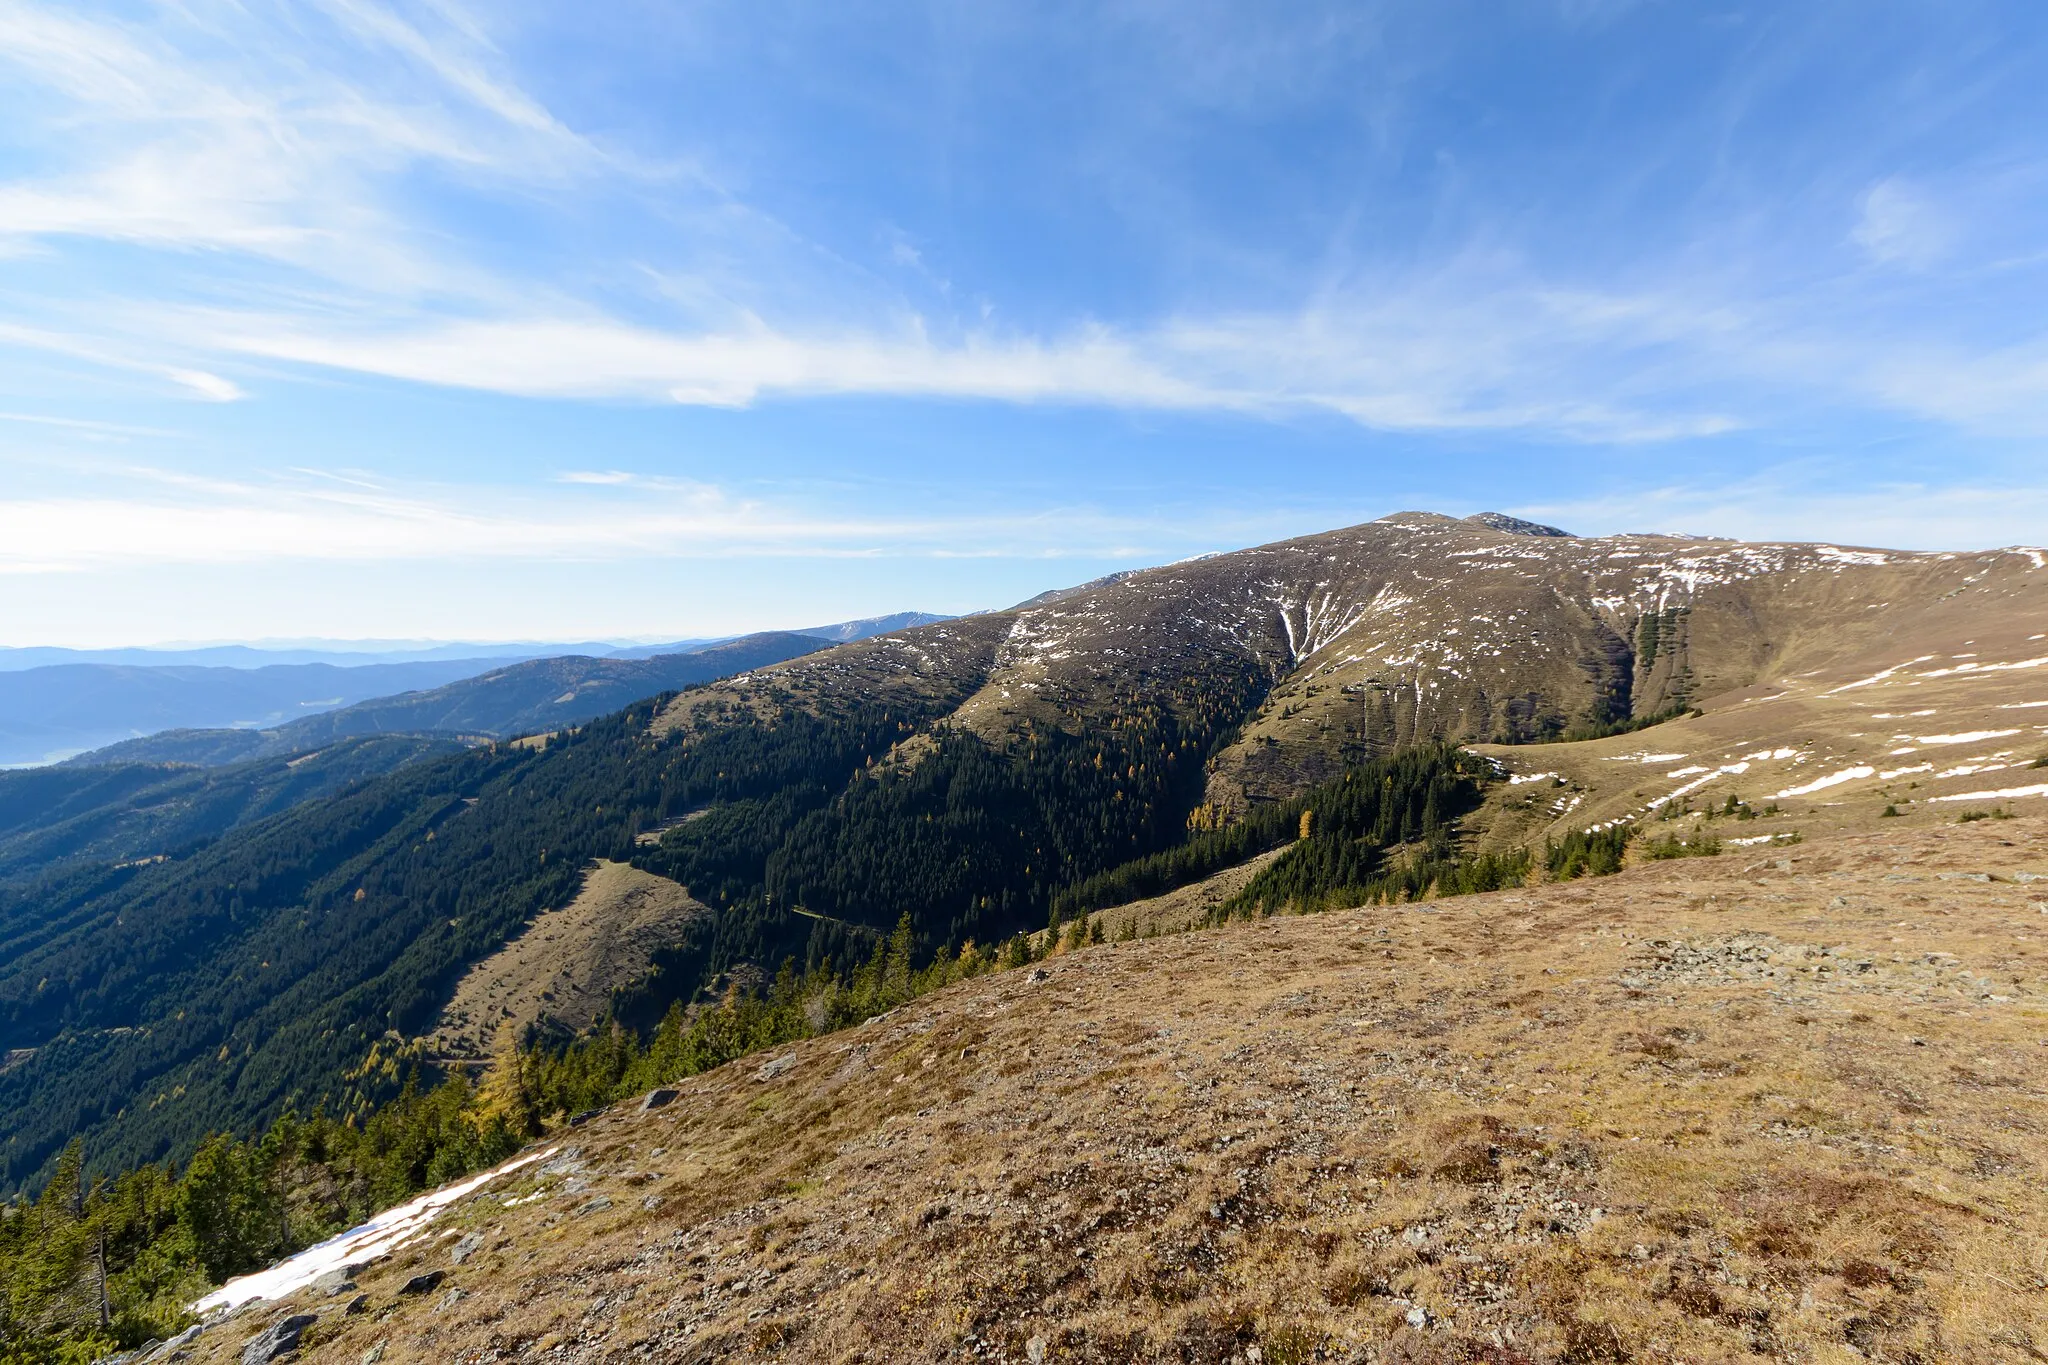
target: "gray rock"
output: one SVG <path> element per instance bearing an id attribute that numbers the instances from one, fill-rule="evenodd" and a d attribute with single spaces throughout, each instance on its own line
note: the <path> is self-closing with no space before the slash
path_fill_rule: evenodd
<path id="1" fill-rule="evenodd" d="M 586 1202 L 575 1210 L 576 1214 L 580 1216 L 598 1212 L 612 1207 L 612 1201 L 606 1196 L 601 1194 Z"/>
<path id="2" fill-rule="evenodd" d="M 204 1325 L 195 1323 L 161 1344 L 152 1351 L 145 1354 L 144 1359 L 148 1361 L 167 1361 L 182 1358 L 186 1348 L 196 1341 L 205 1329 Z"/>
<path id="3" fill-rule="evenodd" d="M 639 1112 L 646 1113 L 666 1106 L 674 1101 L 678 1096 L 678 1091 L 668 1088 L 657 1088 L 650 1091 L 644 1098 L 639 1108 Z"/>
<path id="4" fill-rule="evenodd" d="M 354 1267 L 344 1266 L 324 1272 L 312 1281 L 309 1287 L 314 1293 L 328 1297 L 332 1297 L 354 1287 L 353 1280 Z"/>
<path id="5" fill-rule="evenodd" d="M 399 1295 L 415 1295 L 428 1293 L 439 1286 L 446 1277 L 446 1271 L 435 1270 L 411 1277 L 399 1289 Z"/>
<path id="6" fill-rule="evenodd" d="M 239 1357 L 241 1365 L 265 1365 L 296 1350 L 304 1331 L 318 1320 L 311 1314 L 295 1314 L 277 1321 L 262 1333 L 246 1342 Z"/>
<path id="7" fill-rule="evenodd" d="M 770 1081 L 792 1069 L 797 1064 L 794 1054 L 786 1054 L 769 1061 L 757 1069 L 753 1078 L 758 1082 Z"/>
<path id="8" fill-rule="evenodd" d="M 451 1263 L 458 1266 L 465 1262 L 482 1247 L 485 1239 L 483 1232 L 473 1232 L 462 1237 L 452 1248 L 450 1254 Z"/>
<path id="9" fill-rule="evenodd" d="M 344 1310 L 347 1315 L 356 1315 L 366 1311 L 369 1303 L 369 1295 L 358 1292 L 349 1302 Z"/>
<path id="10" fill-rule="evenodd" d="M 190 1353 L 184 1349 L 196 1341 L 205 1328 L 202 1324 L 195 1324 L 165 1341 L 148 1343 L 131 1356 L 140 1365 L 153 1365 L 157 1362 L 168 1362 L 186 1358 Z"/>
<path id="11" fill-rule="evenodd" d="M 573 1146 L 565 1149 L 556 1157 L 537 1168 L 536 1174 L 546 1176 L 572 1174 L 583 1170 L 587 1164 L 580 1160 L 582 1148 Z"/>
<path id="12" fill-rule="evenodd" d="M 386 1343 L 379 1341 L 364 1351 L 359 1359 L 359 1365 L 378 1365 L 385 1353 Z"/>

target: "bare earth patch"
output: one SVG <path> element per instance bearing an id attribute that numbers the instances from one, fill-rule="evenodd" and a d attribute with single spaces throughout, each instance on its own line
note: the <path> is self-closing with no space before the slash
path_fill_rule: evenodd
<path id="1" fill-rule="evenodd" d="M 2042 1108 L 2048 993 L 2048 883 L 2048 820 L 2028 819 L 1817 838 L 1790 850 L 1650 864 L 1614 877 L 1441 902 L 1272 920 L 1088 949 L 949 989 L 866 1025 L 685 1081 L 674 1104 L 644 1114 L 629 1105 L 554 1136 L 564 1155 L 458 1206 L 437 1239 L 361 1274 L 365 1312 L 315 1298 L 253 1310 L 199 1339 L 194 1358 L 227 1360 L 273 1315 L 318 1310 L 305 1358 L 386 1361 L 1359 1361 L 2039 1361 L 2048 1351 L 2048 1112 Z M 431 1295 L 400 1296 L 408 1276 L 447 1270 Z"/>

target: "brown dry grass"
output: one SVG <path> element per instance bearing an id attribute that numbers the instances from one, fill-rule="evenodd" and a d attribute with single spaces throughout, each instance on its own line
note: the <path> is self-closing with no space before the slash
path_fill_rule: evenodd
<path id="1" fill-rule="evenodd" d="M 574 1031 L 588 1027 L 610 1003 L 612 992 L 645 973 L 656 950 L 676 940 L 684 924 L 709 911 L 679 884 L 621 863 L 599 859 L 587 873 L 580 894 L 567 906 L 539 917 L 503 948 L 469 968 L 425 1041 L 436 1056 L 454 1059 L 489 1059 L 502 1031 L 518 1038 L 528 1025 L 548 1020 Z"/>
<path id="2" fill-rule="evenodd" d="M 686 1083 L 676 1104 L 648 1115 L 618 1110 L 556 1139 L 579 1148 L 575 1168 L 517 1178 L 452 1212 L 442 1237 L 364 1275 L 368 1313 L 325 1312 L 307 1356 L 350 1363 L 381 1342 L 384 1361 L 1412 1361 L 2031 1361 L 2048 1353 L 2048 1211 L 2042 1079 L 2048 885 L 2011 879 L 2048 870 L 2048 821 L 2022 820 L 1816 839 L 1793 850 L 1650 865 L 1610 878 L 1423 905 L 1287 918 L 1085 950 L 946 990 L 857 1030 L 787 1049 L 795 1064 L 762 1080 L 760 1057 Z M 395 1297 L 404 1277 L 446 1261 L 447 1235 L 484 1230 L 486 1247 L 426 1300 Z M 264 1308 L 202 1337 L 200 1357 L 224 1360 L 278 1308 Z"/>

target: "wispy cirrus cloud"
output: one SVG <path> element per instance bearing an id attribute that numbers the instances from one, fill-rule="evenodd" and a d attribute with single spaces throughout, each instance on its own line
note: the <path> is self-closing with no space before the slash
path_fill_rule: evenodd
<path id="1" fill-rule="evenodd" d="M 1081 301 L 1022 326 L 984 295 L 981 315 L 895 224 L 875 232 L 875 259 L 862 262 L 715 182 L 690 144 L 648 159 L 594 139 L 539 96 L 484 24 L 454 4 L 332 0 L 289 10 L 209 0 L 132 15 L 21 0 L 0 0 L 0 58 L 48 99 L 17 103 L 23 169 L 0 186 L 0 244 L 62 256 L 76 243 L 153 253 L 157 285 L 84 307 L 26 290 L 6 341 L 169 381 L 190 397 L 229 402 L 251 384 L 235 367 L 280 362 L 444 387 L 552 399 L 625 399 L 722 407 L 843 394 L 1258 414 L 1330 413 L 1382 432 L 1510 432 L 1552 441 L 1642 444 L 1769 427 L 1790 410 L 1847 405 L 2014 435 L 2048 431 L 2038 338 L 1973 339 L 1924 323 L 1875 328 L 1779 278 L 1752 279 L 1742 255 L 1632 262 L 1609 278 L 1510 246 L 1450 239 L 1395 265 L 1336 241 L 1328 260 L 1298 264 L 1232 247 L 1265 300 L 1170 298 L 1111 317 Z M 1356 67 L 1387 81 L 1361 112 L 1373 142 L 1396 142 L 1408 74 L 1389 55 L 1391 12 L 1331 14 L 1275 26 L 1223 4 L 1192 23 L 1142 5 L 1105 21 L 1107 34 L 1134 52 L 1173 53 L 1143 69 L 1172 107 L 1213 117 L 1330 108 Z M 1848 242 L 1873 267 L 1927 272 L 1958 250 L 1957 188 L 1886 175 L 1841 195 Z M 1166 194 L 1139 156 L 1160 133 L 1123 98 L 1090 140 L 1129 154 L 1111 166 Z M 1155 232 L 1187 205 L 1170 194 L 1137 210 Z M 976 52 L 1011 34 L 1011 20 L 970 23 Z M 491 227 L 514 223 L 523 250 L 497 249 Z M 934 299 L 886 274 L 909 270 Z"/>
<path id="2" fill-rule="evenodd" d="M 1717 434 L 1743 424 L 1738 415 L 1648 391 L 1636 372 L 1647 355 L 1676 345 L 1675 301 L 1600 297 L 1503 281 L 1491 294 L 1438 282 L 1426 290 L 1357 291 L 1295 312 L 1175 318 L 1140 329 L 1091 324 L 1048 339 L 980 329 L 934 336 L 916 316 L 900 318 L 886 328 L 846 331 L 783 329 L 756 318 L 740 329 L 699 331 L 630 324 L 599 315 L 417 322 L 389 330 L 309 329 L 290 317 L 191 316 L 179 328 L 219 352 L 363 373 L 427 384 L 547 398 L 625 398 L 738 408 L 764 400 L 852 394 L 1269 414 L 1323 410 L 1384 430 L 1532 430 L 1563 438 L 1630 442 Z"/>

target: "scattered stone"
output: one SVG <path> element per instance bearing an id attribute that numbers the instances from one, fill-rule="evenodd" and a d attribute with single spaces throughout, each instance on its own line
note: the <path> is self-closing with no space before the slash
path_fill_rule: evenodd
<path id="1" fill-rule="evenodd" d="M 612 1202 L 607 1196 L 600 1194 L 581 1205 L 575 1210 L 576 1216 L 582 1216 L 608 1209 L 612 1207 Z"/>
<path id="2" fill-rule="evenodd" d="M 586 1163 L 580 1160 L 582 1148 L 572 1146 L 562 1150 L 558 1156 L 538 1167 L 536 1174 L 544 1176 L 574 1174 L 586 1168 Z"/>
<path id="3" fill-rule="evenodd" d="M 679 1092 L 670 1088 L 656 1088 L 647 1093 L 639 1107 L 639 1112 L 646 1113 L 665 1107 L 677 1098 Z"/>
<path id="4" fill-rule="evenodd" d="M 1430 1316 L 1427 1310 L 1421 1307 L 1415 1307 L 1408 1310 L 1405 1316 L 1405 1321 L 1409 1327 L 1417 1329 L 1426 1328 L 1430 1322 Z"/>
<path id="5" fill-rule="evenodd" d="M 1048 1343 L 1043 1335 L 1034 1335 L 1026 1341 L 1026 1356 L 1031 1365 L 1042 1365 L 1047 1356 Z"/>
<path id="6" fill-rule="evenodd" d="M 758 1082 L 766 1082 L 784 1074 L 795 1066 L 797 1057 L 792 1053 L 775 1058 L 761 1066 L 754 1074 L 754 1079 Z"/>
<path id="7" fill-rule="evenodd" d="M 193 1344 L 206 1329 L 204 1324 L 195 1323 L 164 1342 L 156 1350 L 151 1359 L 174 1359 L 181 1358 L 185 1348 Z"/>
<path id="8" fill-rule="evenodd" d="M 449 1287 L 435 1304 L 434 1311 L 438 1313 L 443 1312 L 468 1296 L 468 1291 L 458 1287 Z"/>
<path id="9" fill-rule="evenodd" d="M 450 1260 L 453 1265 L 461 1266 L 483 1246 L 485 1238 L 483 1232 L 472 1232 L 458 1240 L 450 1251 Z"/>
<path id="10" fill-rule="evenodd" d="M 410 1278 L 400 1288 L 398 1293 L 403 1296 L 429 1293 L 440 1285 L 446 1277 L 446 1271 L 434 1270 Z"/>
<path id="11" fill-rule="evenodd" d="M 1026 979 L 1031 983 L 1036 984 L 1050 980 L 1050 974 L 1045 968 L 1033 968 Z"/>
<path id="12" fill-rule="evenodd" d="M 599 1116 L 603 1110 L 595 1109 L 589 1109 L 577 1113 L 570 1118 L 569 1127 L 578 1127 Z"/>
<path id="13" fill-rule="evenodd" d="M 363 1352 L 359 1360 L 359 1365 L 378 1365 L 385 1353 L 386 1345 L 385 1341 L 379 1341 Z"/>
<path id="14" fill-rule="evenodd" d="M 354 1277 L 363 1267 L 353 1264 L 333 1268 L 317 1277 L 309 1285 L 313 1292 L 326 1297 L 333 1297 L 355 1289 Z"/>
<path id="15" fill-rule="evenodd" d="M 296 1350 L 305 1330 L 318 1320 L 311 1314 L 295 1314 L 280 1320 L 245 1344 L 239 1358 L 242 1365 L 264 1365 Z"/>
<path id="16" fill-rule="evenodd" d="M 347 1315 L 356 1315 L 366 1311 L 369 1303 L 369 1295 L 362 1293 L 358 1293 L 349 1301 L 344 1310 Z"/>

